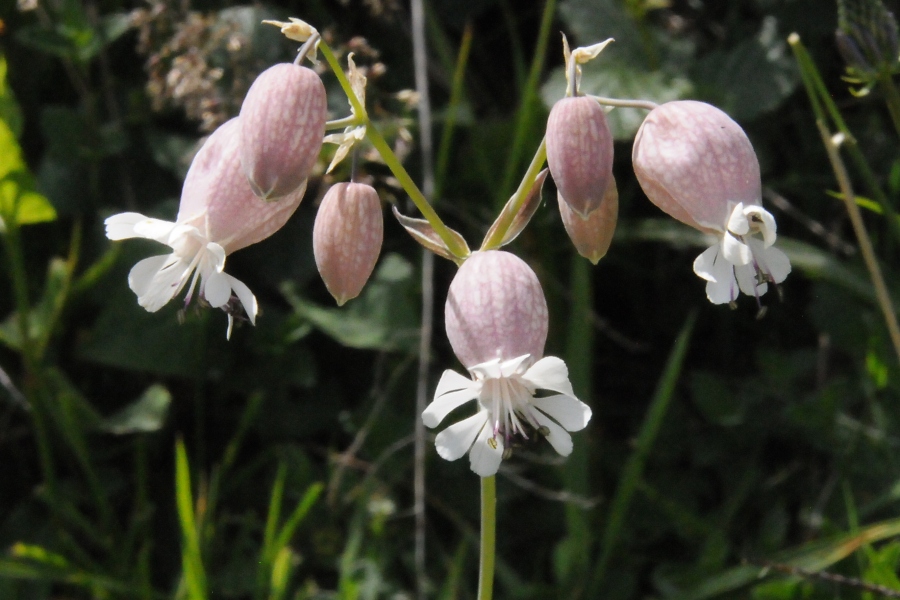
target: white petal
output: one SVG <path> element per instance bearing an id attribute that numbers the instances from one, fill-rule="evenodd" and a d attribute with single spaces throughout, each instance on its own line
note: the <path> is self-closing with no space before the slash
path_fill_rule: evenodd
<path id="1" fill-rule="evenodd" d="M 474 384 L 472 380 L 449 369 L 443 373 L 435 391 L 434 397 L 437 398 L 451 391 L 461 390 Z"/>
<path id="2" fill-rule="evenodd" d="M 563 428 L 541 412 L 537 411 L 534 414 L 536 419 L 542 426 L 546 426 L 549 431 L 547 438 L 550 443 L 556 452 L 563 456 L 567 456 L 571 454 L 573 447 L 573 443 L 570 435 Z"/>
<path id="3" fill-rule="evenodd" d="M 526 354 L 521 356 L 505 361 L 500 364 L 500 377 L 508 378 L 521 371 L 525 371 L 525 369 L 521 369 L 524 363 L 529 362 L 532 358 L 530 354 Z"/>
<path id="4" fill-rule="evenodd" d="M 783 252 L 778 249 L 773 247 L 768 247 L 762 254 L 760 262 L 760 266 L 767 274 L 771 276 L 775 283 L 779 283 L 783 282 L 791 271 L 791 266 L 788 258 Z"/>
<path id="5" fill-rule="evenodd" d="M 734 208 L 726 224 L 726 230 L 732 232 L 737 235 L 746 235 L 750 230 L 750 224 L 745 213 L 743 203 L 738 203 Z"/>
<path id="6" fill-rule="evenodd" d="M 500 359 L 494 359 L 474 366 L 468 369 L 474 379 L 478 380 L 495 379 L 502 377 L 502 369 Z"/>
<path id="7" fill-rule="evenodd" d="M 183 287 L 189 276 L 191 271 L 189 262 L 174 255 L 169 256 L 149 282 L 143 281 L 132 286 L 132 274 L 129 275 L 129 284 L 133 290 L 139 285 L 144 286 L 143 293 L 138 294 L 138 303 L 149 312 L 155 312 L 171 300 Z M 136 264 L 132 271 L 133 273 L 139 266 L 143 270 L 142 264 L 149 258 Z"/>
<path id="8" fill-rule="evenodd" d="M 154 240 L 161 243 L 168 244 L 168 239 L 171 233 L 176 227 L 176 223 L 146 217 L 134 225 L 134 232 L 136 236 Z"/>
<path id="9" fill-rule="evenodd" d="M 491 427 L 485 426 L 472 446 L 469 454 L 471 470 L 481 477 L 488 477 L 496 474 L 501 463 L 504 449 L 504 444 L 502 438 L 498 437 L 492 439 L 493 433 Z"/>
<path id="10" fill-rule="evenodd" d="M 739 240 L 731 234 L 726 232 L 723 239 L 722 244 L 723 249 L 722 254 L 726 260 L 735 265 L 745 265 L 750 263 L 752 259 L 752 252 L 749 246 Z"/>
<path id="11" fill-rule="evenodd" d="M 447 393 L 436 397 L 428 406 L 422 414 L 423 423 L 430 428 L 436 427 L 446 416 L 456 408 L 467 402 L 476 399 L 480 390 L 480 386 L 474 386 L 472 387 Z M 469 384 L 474 384 L 470 380 Z"/>
<path id="12" fill-rule="evenodd" d="M 777 226 L 774 218 L 770 213 L 760 206 L 750 206 L 745 209 L 745 212 L 748 216 L 753 215 L 760 221 L 759 229 L 763 236 L 765 247 L 769 247 L 775 242 L 777 235 Z"/>
<path id="13" fill-rule="evenodd" d="M 475 439 L 482 430 L 490 431 L 490 427 L 486 427 L 488 420 L 488 411 L 481 410 L 473 416 L 452 425 L 438 434 L 435 439 L 435 446 L 439 456 L 449 461 L 457 460 L 470 450 Z"/>
<path id="14" fill-rule="evenodd" d="M 760 296 L 765 294 L 767 290 L 767 284 L 764 282 L 758 285 L 756 271 L 754 264 L 735 267 L 734 272 L 741 291 L 745 294 L 752 296 Z"/>
<path id="15" fill-rule="evenodd" d="M 141 214 L 133 212 L 127 212 L 114 215 L 109 217 L 104 221 L 106 228 L 106 236 L 111 240 L 119 240 L 140 237 L 134 230 L 135 224 L 148 218 Z"/>
<path id="16" fill-rule="evenodd" d="M 590 407 L 574 397 L 565 395 L 555 395 L 547 397 L 531 399 L 531 404 L 553 418 L 567 431 L 580 431 L 586 427 L 592 415 Z"/>
<path id="17" fill-rule="evenodd" d="M 696 258 L 693 264 L 693 269 L 696 274 L 703 279 L 709 281 L 716 281 L 715 266 L 717 258 L 719 254 L 720 244 L 718 243 L 708 248 L 700 255 Z"/>
<path id="18" fill-rule="evenodd" d="M 257 300 L 247 285 L 232 276 L 222 273 L 228 278 L 231 288 L 238 297 L 251 323 L 255 326 L 255 321 L 258 311 L 258 307 Z"/>
<path id="19" fill-rule="evenodd" d="M 173 260 L 177 261 L 179 259 L 171 254 L 147 258 L 136 263 L 129 273 L 128 278 L 129 287 L 136 295 L 141 296 L 147 293 L 155 276 L 167 262 Z"/>
<path id="20" fill-rule="evenodd" d="M 574 396 L 572 386 L 568 378 L 568 370 L 563 360 L 557 357 L 549 356 L 543 358 L 530 367 L 521 378 L 529 382 L 539 389 L 544 389 L 558 392 L 570 396 Z"/>
<path id="21" fill-rule="evenodd" d="M 208 252 L 207 256 L 212 259 L 212 264 L 217 272 L 221 273 L 224 268 L 226 257 L 225 249 L 220 245 L 214 242 L 210 242 L 205 246 Z"/>
<path id="22" fill-rule="evenodd" d="M 203 294 L 207 302 L 214 308 L 218 308 L 226 304 L 229 300 L 231 296 L 231 287 L 228 275 L 220 272 L 209 275 L 205 278 L 203 290 Z"/>

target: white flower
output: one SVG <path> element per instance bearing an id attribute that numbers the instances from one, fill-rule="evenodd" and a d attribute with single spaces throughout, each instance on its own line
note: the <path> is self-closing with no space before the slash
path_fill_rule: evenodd
<path id="1" fill-rule="evenodd" d="M 768 290 L 768 283 L 780 284 L 792 270 L 786 254 L 772 246 L 776 239 L 776 225 L 773 216 L 760 206 L 738 203 L 732 211 L 720 240 L 697 257 L 693 266 L 695 273 L 707 281 L 706 292 L 710 301 L 715 304 L 731 303 L 736 300 L 740 292 L 755 296 L 757 300 Z"/>
<path id="2" fill-rule="evenodd" d="M 591 409 L 574 396 L 565 363 L 557 357 L 545 357 L 531 365 L 532 357 L 528 354 L 506 361 L 496 359 L 470 368 L 471 380 L 449 369 L 444 372 L 437 387 L 434 400 L 422 414 L 426 426 L 435 427 L 454 409 L 471 400 L 477 400 L 479 408 L 476 414 L 447 428 L 436 436 L 435 443 L 438 454 L 446 460 L 455 460 L 469 452 L 471 470 L 483 478 L 496 473 L 513 436 L 528 438 L 529 433 L 544 435 L 559 455 L 568 456 L 574 447 L 569 433 L 585 428 L 591 416 Z M 537 389 L 550 390 L 558 394 L 541 397 L 534 396 Z"/>
<path id="3" fill-rule="evenodd" d="M 107 237 L 112 241 L 138 237 L 149 239 L 168 245 L 174 251 L 170 254 L 157 256 L 141 260 L 131 270 L 128 278 L 129 286 L 138 297 L 139 304 L 149 312 L 156 312 L 178 294 L 190 279 L 185 305 L 189 303 L 199 280 L 198 294 L 213 308 L 226 307 L 234 293 L 242 304 L 250 321 L 255 324 L 257 309 L 256 298 L 245 284 L 224 272 L 226 253 L 222 245 L 207 239 L 196 226 L 182 223 L 174 223 L 147 217 L 138 213 L 127 212 L 108 217 L 105 221 Z M 227 335 L 230 339 L 234 318 L 229 310 L 228 315 L 228 326 Z"/>
<path id="4" fill-rule="evenodd" d="M 330 173 L 347 155 L 354 146 L 365 138 L 366 133 L 365 114 L 359 114 L 351 101 L 350 103 L 352 114 L 360 125 L 346 127 L 342 133 L 330 134 L 324 137 L 323 142 L 337 144 L 338 148 L 325 173 Z M 348 79 L 352 89 L 361 106 L 365 106 L 366 87 L 367 79 L 360 69 L 356 67 L 351 51 L 348 55 Z"/>

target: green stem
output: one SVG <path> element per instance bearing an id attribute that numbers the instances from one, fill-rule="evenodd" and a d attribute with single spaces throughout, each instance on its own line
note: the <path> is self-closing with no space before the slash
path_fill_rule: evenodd
<path id="1" fill-rule="evenodd" d="M 17 312 L 20 341 L 25 373 L 23 390 L 30 407 L 34 424 L 40 462 L 43 476 L 49 497 L 55 501 L 56 481 L 48 428 L 44 412 L 46 407 L 41 396 L 40 386 L 41 382 L 39 361 L 31 335 L 30 318 L 31 309 L 28 297 L 28 287 L 27 274 L 22 253 L 19 227 L 13 218 L 6 218 L 7 230 L 3 236 L 9 261 Z"/>
<path id="2" fill-rule="evenodd" d="M 481 525 L 480 548 L 480 565 L 477 600 L 491 600 L 493 593 L 493 587 L 496 547 L 496 480 L 495 476 L 481 478 Z"/>
<path id="3" fill-rule="evenodd" d="M 394 153 L 382 135 L 374 126 L 369 118 L 365 108 L 360 100 L 355 94 L 346 75 L 337 59 L 326 43 L 320 42 L 319 49 L 336 76 L 352 107 L 355 114 L 366 127 L 366 136 L 379 153 L 386 164 L 418 209 L 447 247 L 454 255 L 460 258 L 465 258 L 469 252 L 453 236 L 448 227 L 444 224 Z"/>
<path id="4" fill-rule="evenodd" d="M 471 48 L 473 35 L 471 22 L 467 22 L 461 40 L 453 76 L 450 99 L 448 103 L 446 116 L 439 147 L 435 172 L 435 191 L 434 198 L 439 200 L 442 196 L 450 155 L 452 139 L 464 90 L 464 76 Z"/>
<path id="5" fill-rule="evenodd" d="M 870 196 L 880 204 L 888 224 L 889 230 L 896 241 L 900 242 L 900 224 L 893 206 L 879 186 L 876 178 L 860 149 L 856 140 L 844 121 L 817 68 L 802 43 L 798 34 L 793 33 L 787 38 L 798 64 L 805 87 L 817 119 L 823 123 L 827 122 L 829 116 L 837 130 L 845 136 L 843 144 L 860 175 Z"/>
<path id="6" fill-rule="evenodd" d="M 527 199 L 532 187 L 546 160 L 546 140 L 543 139 L 534 156 L 518 188 L 511 199 L 513 206 L 511 210 L 505 211 L 501 216 L 497 226 L 490 237 L 485 239 L 480 250 L 487 250 L 499 247 L 523 204 Z"/>
<path id="7" fill-rule="evenodd" d="M 620 99 L 616 99 L 591 95 L 590 97 L 602 105 L 615 107 L 630 108 L 636 108 L 648 110 L 652 110 L 659 106 L 654 102 L 646 100 Z"/>
<path id="8" fill-rule="evenodd" d="M 846 168 L 839 154 L 838 147 L 823 121 L 817 119 L 817 125 L 843 197 L 855 233 L 858 240 L 863 257 L 875 289 L 877 299 L 884 316 L 893 345 L 900 362 L 900 330 L 891 298 L 881 272 L 874 249 L 865 227 L 860 210 L 856 202 Z"/>
<path id="9" fill-rule="evenodd" d="M 891 73 L 887 70 L 883 70 L 880 74 L 878 80 L 881 88 L 885 96 L 885 101 L 896 131 L 900 136 L 900 93 L 894 83 Z"/>

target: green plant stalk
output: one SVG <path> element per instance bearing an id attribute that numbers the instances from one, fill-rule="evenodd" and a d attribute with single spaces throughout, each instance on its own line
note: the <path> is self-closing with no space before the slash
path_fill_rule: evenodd
<path id="1" fill-rule="evenodd" d="M 80 219 L 75 221 L 72 231 L 66 263 L 66 270 L 62 288 L 56 298 L 53 309 L 40 338 L 36 342 L 35 355 L 38 360 L 42 359 L 48 345 L 57 321 L 59 320 L 71 290 L 75 270 L 79 261 L 82 236 L 82 226 Z"/>
<path id="2" fill-rule="evenodd" d="M 900 136 L 900 94 L 893 80 L 892 75 L 889 70 L 883 69 L 879 75 L 878 82 L 885 96 L 885 101 L 896 131 Z"/>
<path id="3" fill-rule="evenodd" d="M 805 87 L 817 119 L 824 123 L 828 121 L 826 114 L 830 117 L 838 131 L 844 134 L 845 138 L 843 145 L 847 150 L 871 197 L 880 204 L 888 223 L 888 228 L 896 242 L 900 242 L 900 224 L 893 206 L 879 186 L 877 180 L 859 146 L 846 124 L 828 90 L 815 64 L 802 43 L 798 34 L 794 33 L 788 36 L 788 40 L 797 61 Z"/>
<path id="4" fill-rule="evenodd" d="M 496 547 L 496 476 L 481 478 L 481 523 L 480 546 L 480 562 L 478 592 L 477 600 L 492 600 Z"/>
<path id="5" fill-rule="evenodd" d="M 369 118 L 364 106 L 356 96 L 347 77 L 335 56 L 326 43 L 320 42 L 319 48 L 332 70 L 335 74 L 352 107 L 353 111 L 366 127 L 366 135 L 384 161 L 418 209 L 447 247 L 454 255 L 463 258 L 468 254 L 467 249 L 461 246 L 454 238 L 447 227 L 439 217 L 394 153 L 382 135 L 374 126 Z"/>
<path id="6" fill-rule="evenodd" d="M 644 109 L 649 111 L 658 107 L 657 103 L 647 100 L 623 99 L 617 99 L 592 95 L 588 97 L 592 98 L 602 105 L 614 107 Z"/>
<path id="7" fill-rule="evenodd" d="M 48 428 L 44 412 L 45 407 L 39 389 L 41 382 L 39 371 L 39 361 L 35 352 L 30 330 L 30 316 L 31 308 L 29 303 L 27 274 L 22 253 L 18 225 L 13 218 L 6 218 L 7 232 L 1 236 L 5 243 L 12 281 L 18 318 L 18 325 L 20 336 L 21 352 L 25 369 L 25 383 L 23 390 L 31 408 L 31 415 L 34 421 L 40 464 L 48 495 L 55 502 L 57 485 Z"/>
<path id="8" fill-rule="evenodd" d="M 463 34 L 454 70 L 451 91 L 437 156 L 435 175 L 435 199 L 441 198 L 450 156 L 452 138 L 464 90 L 464 78 L 472 43 L 473 35 L 471 22 L 467 22 Z"/>
<path id="9" fill-rule="evenodd" d="M 900 329 L 889 292 L 886 285 L 873 247 L 865 227 L 860 210 L 854 200 L 854 195 L 848 173 L 839 153 L 838 146 L 822 119 L 816 122 L 840 189 L 842 193 L 843 199 L 874 287 L 878 303 L 888 327 L 889 335 L 900 363 Z"/>
<path id="10" fill-rule="evenodd" d="M 587 597 L 594 598 L 599 597 L 601 585 L 614 549 L 621 532 L 633 493 L 637 488 L 643 473 L 645 464 L 664 419 L 683 365 L 697 315 L 696 311 L 691 311 L 679 333 L 658 383 L 640 431 L 635 449 L 629 458 L 622 472 L 621 478 L 611 503 L 601 542 L 600 556 L 594 568 Z"/>
<path id="11" fill-rule="evenodd" d="M 500 246 L 515 217 L 526 200 L 531 189 L 546 160 L 546 139 L 543 139 L 536 152 L 518 188 L 511 199 L 514 205 L 512 210 L 506 212 L 501 218 L 491 237 L 484 240 L 481 249 L 485 250 L 494 249 Z"/>
<path id="12" fill-rule="evenodd" d="M 504 200 L 513 183 L 520 161 L 526 138 L 532 128 L 533 105 L 544 64 L 555 12 L 556 0 L 547 0 L 545 4 L 537 42 L 528 77 L 522 92 L 522 98 L 516 122 L 514 138 L 507 161 L 502 185 L 500 189 L 500 198 Z"/>

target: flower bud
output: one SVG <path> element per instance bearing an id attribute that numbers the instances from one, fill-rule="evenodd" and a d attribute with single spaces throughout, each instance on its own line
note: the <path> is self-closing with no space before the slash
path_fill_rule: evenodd
<path id="1" fill-rule="evenodd" d="M 375 189 L 368 185 L 357 183 L 338 183 L 331 187 L 324 196 L 315 219 L 313 234 L 313 249 L 318 270 L 328 290 L 340 306 L 349 300 L 358 296 L 372 272 L 379 256 L 383 238 L 383 220 L 380 200 Z"/>
<path id="2" fill-rule="evenodd" d="M 445 306 L 445 323 L 448 339 L 458 359 L 467 368 L 497 359 L 504 361 L 528 354 L 534 362 L 542 357 L 548 330 L 548 310 L 542 289 L 536 275 L 526 263 L 514 255 L 504 251 L 492 250 L 473 253 L 462 265 L 450 285 Z"/>
<path id="3" fill-rule="evenodd" d="M 695 101 L 674 101 L 660 105 L 649 113 L 637 133 L 633 148 L 633 166 L 639 183 L 650 200 L 669 215 L 701 231 L 722 232 L 735 204 L 760 205 L 761 185 L 759 163 L 749 140 L 739 125 L 721 110 L 708 104 Z"/>
<path id="4" fill-rule="evenodd" d="M 558 204 L 563 223 L 568 234 L 580 255 L 586 258 L 596 265 L 609 249 L 616 227 L 618 208 L 618 196 L 615 178 L 610 178 L 607 188 L 600 206 L 583 218 L 569 208 L 559 193 Z"/>
<path id="5" fill-rule="evenodd" d="M 288 63 L 282 63 L 271 67 L 259 75 L 250 88 L 241 108 L 241 161 L 243 170 L 255 194 L 264 200 L 273 200 L 289 194 L 304 184 L 318 157 L 325 131 L 326 111 L 326 92 L 319 76 L 311 69 Z"/>
<path id="6" fill-rule="evenodd" d="M 548 120 L 546 136 L 547 160 L 552 176 L 563 199 L 576 212 L 585 216 L 600 205 L 609 180 L 612 175 L 613 141 L 603 108 L 593 99 L 584 96 L 565 98 L 557 102 L 552 109 Z"/>

